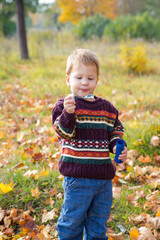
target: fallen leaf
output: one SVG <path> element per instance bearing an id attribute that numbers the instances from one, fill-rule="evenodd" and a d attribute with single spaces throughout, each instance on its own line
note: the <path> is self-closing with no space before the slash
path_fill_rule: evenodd
<path id="1" fill-rule="evenodd" d="M 1 222 L 5 215 L 5 210 L 0 209 L 0 222 Z"/>
<path id="2" fill-rule="evenodd" d="M 57 196 L 58 199 L 62 199 L 63 197 L 62 193 L 58 193 Z"/>
<path id="3" fill-rule="evenodd" d="M 157 212 L 156 217 L 160 217 L 160 207 Z"/>
<path id="4" fill-rule="evenodd" d="M 140 227 L 139 230 L 139 232 L 142 234 L 138 236 L 137 240 L 156 240 L 156 239 L 149 228 L 145 227 Z"/>
<path id="5" fill-rule="evenodd" d="M 148 220 L 149 225 L 154 229 L 156 229 L 156 230 L 160 228 L 160 217 L 154 217 L 156 218 L 150 217 Z"/>
<path id="6" fill-rule="evenodd" d="M 160 142 L 160 138 L 157 136 L 152 136 L 151 140 L 151 144 L 154 146 L 159 146 Z"/>
<path id="7" fill-rule="evenodd" d="M 120 199 L 121 193 L 121 188 L 119 187 L 113 187 L 113 198 Z"/>
<path id="8" fill-rule="evenodd" d="M 145 157 L 142 155 L 137 159 L 141 162 L 144 163 L 148 163 L 152 161 L 151 159 L 147 154 Z"/>
<path id="9" fill-rule="evenodd" d="M 134 224 L 138 225 L 136 224 L 142 223 L 146 223 L 149 217 L 149 214 L 141 213 L 141 214 L 137 216 L 133 215 L 132 214 L 131 219 L 134 223 Z"/>
<path id="10" fill-rule="evenodd" d="M 31 192 L 33 197 L 39 198 L 39 196 L 41 192 L 40 193 L 38 187 L 34 188 L 36 189 L 31 188 Z"/>
<path id="11" fill-rule="evenodd" d="M 130 234 L 130 239 L 133 240 L 137 240 L 137 239 L 140 234 L 137 228 L 136 229 L 135 227 L 131 229 Z"/>
<path id="12" fill-rule="evenodd" d="M 154 158 L 154 162 L 158 165 L 160 165 L 160 155 L 155 155 Z"/>
<path id="13" fill-rule="evenodd" d="M 25 229 L 34 231 L 36 229 L 36 225 L 34 220 L 33 220 L 31 216 L 27 215 L 25 215 L 25 218 L 18 223 L 21 225 L 21 229 Z"/>
<path id="14" fill-rule="evenodd" d="M 12 191 L 12 187 L 8 184 L 0 183 L 0 193 L 4 194 L 9 192 Z"/>
<path id="15" fill-rule="evenodd" d="M 40 173 L 40 174 L 43 178 L 43 176 L 48 176 L 49 172 L 49 170 L 45 170 L 44 166 L 42 170 Z"/>
<path id="16" fill-rule="evenodd" d="M 113 177 L 113 182 L 116 184 L 120 183 L 119 182 L 118 177 L 116 174 L 114 178 Z"/>
<path id="17" fill-rule="evenodd" d="M 48 206 L 49 204 L 51 208 L 53 208 L 54 200 L 51 198 L 47 199 L 46 198 L 45 202 Z"/>
<path id="18" fill-rule="evenodd" d="M 51 210 L 53 211 L 47 212 L 47 210 L 45 209 L 43 210 L 42 219 L 42 223 L 46 222 L 50 220 L 53 220 L 55 218 L 56 214 L 56 209 Z"/>
<path id="19" fill-rule="evenodd" d="M 38 171 L 39 170 L 31 170 L 33 171 L 29 170 L 24 174 L 24 176 L 29 177 L 34 177 Z"/>
<path id="20" fill-rule="evenodd" d="M 157 190 L 151 193 L 146 196 L 147 201 L 153 201 L 158 198 L 159 198 L 159 195 L 160 191 Z"/>
<path id="21" fill-rule="evenodd" d="M 47 224 L 44 228 L 43 230 L 42 228 L 42 233 L 44 234 L 45 238 L 46 239 L 50 237 L 49 235 L 50 229 L 51 231 L 51 226 Z"/>
<path id="22" fill-rule="evenodd" d="M 0 139 L 1 139 L 5 137 L 5 133 L 4 132 L 0 132 Z"/>
<path id="23" fill-rule="evenodd" d="M 24 166 L 24 164 L 22 163 L 18 163 L 20 164 L 17 164 L 10 169 L 16 169 Z"/>
<path id="24" fill-rule="evenodd" d="M 11 220 L 10 216 L 5 216 L 4 219 L 3 218 L 5 228 L 8 228 L 10 225 L 12 220 Z"/>
<path id="25" fill-rule="evenodd" d="M 111 240 L 113 239 L 114 240 L 123 240 L 124 239 L 122 235 L 122 233 L 117 233 L 119 234 L 109 234 L 109 237 L 111 237 Z"/>
<path id="26" fill-rule="evenodd" d="M 5 236 L 6 234 L 8 238 L 12 236 L 14 233 L 14 229 L 12 228 L 7 228 L 3 233 Z"/>
<path id="27" fill-rule="evenodd" d="M 127 158 L 133 161 L 135 161 L 139 154 L 138 151 L 134 150 L 129 150 L 127 153 Z"/>
<path id="28" fill-rule="evenodd" d="M 33 162 L 36 162 L 34 161 L 39 162 L 43 160 L 43 155 L 40 153 L 34 153 L 32 156 Z"/>

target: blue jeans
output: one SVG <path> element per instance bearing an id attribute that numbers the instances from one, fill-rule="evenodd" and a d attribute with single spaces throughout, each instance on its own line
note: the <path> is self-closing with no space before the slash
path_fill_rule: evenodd
<path id="1" fill-rule="evenodd" d="M 112 180 L 106 180 L 88 179 L 68 177 L 64 177 L 63 185 L 64 191 L 64 202 L 62 206 L 62 210 L 59 218 L 57 224 L 57 229 L 59 237 L 59 240 L 83 240 L 83 230 L 84 232 L 84 240 L 96 240 L 100 239 L 103 240 L 107 240 L 108 238 L 106 235 L 107 227 L 106 223 L 110 215 L 110 211 L 112 203 Z"/>

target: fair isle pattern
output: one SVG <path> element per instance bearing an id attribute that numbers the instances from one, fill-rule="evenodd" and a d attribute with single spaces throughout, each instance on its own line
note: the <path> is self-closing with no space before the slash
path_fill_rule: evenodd
<path id="1" fill-rule="evenodd" d="M 87 140 L 80 140 L 72 139 L 70 140 L 63 140 L 61 141 L 62 149 L 62 157 L 69 159 L 71 156 L 71 158 L 82 159 L 97 159 L 98 162 L 102 161 L 100 160 L 110 159 L 109 154 L 108 142 L 107 141 Z M 65 161 L 67 161 L 66 159 Z"/>
<path id="2" fill-rule="evenodd" d="M 116 115 L 115 113 L 111 113 L 107 111 L 97 110 L 95 111 L 83 109 L 79 109 L 77 110 L 76 111 L 76 115 L 79 116 L 98 116 L 103 117 L 101 116 L 107 117 L 112 119 L 116 119 Z"/>
<path id="3" fill-rule="evenodd" d="M 104 117 L 99 117 L 89 116 L 91 117 L 85 116 L 78 116 L 76 119 L 77 122 L 86 122 L 90 121 L 90 122 L 98 124 L 97 123 L 97 122 L 100 123 L 98 122 L 106 124 L 106 122 L 108 126 L 109 125 L 113 127 L 114 121 L 114 120 Z"/>
<path id="4" fill-rule="evenodd" d="M 59 122 L 58 119 L 55 121 L 53 128 L 54 126 L 55 133 L 56 133 L 58 137 L 65 139 L 69 139 L 75 136 L 75 128 L 72 132 L 71 130 L 67 128 L 63 128 Z"/>
<path id="5" fill-rule="evenodd" d="M 99 150 L 103 149 L 108 150 L 108 143 L 109 145 L 108 141 L 101 140 L 97 140 L 99 141 L 92 139 L 94 140 L 80 140 L 74 139 L 71 139 L 67 140 L 64 141 L 63 139 L 61 142 L 61 145 L 66 148 L 71 147 L 69 148 L 82 149 L 97 149 Z"/>
<path id="6" fill-rule="evenodd" d="M 123 138 L 124 132 L 124 128 L 122 126 L 118 125 L 111 134 L 110 142 L 111 142 L 116 139 Z"/>
<path id="7" fill-rule="evenodd" d="M 90 129 L 88 128 L 95 129 L 107 129 L 108 131 L 112 131 L 115 122 L 116 116 L 116 114 L 107 112 L 108 111 L 102 111 L 96 110 L 98 111 L 92 111 L 83 109 L 79 109 L 75 111 L 76 117 L 76 127 L 79 128 Z"/>
<path id="8" fill-rule="evenodd" d="M 97 159 L 102 160 L 100 159 L 105 159 L 109 158 L 109 152 L 107 151 L 96 151 L 98 150 L 94 151 L 78 151 L 71 149 L 67 148 L 63 148 L 62 151 L 62 155 L 65 156 L 77 158 L 81 158 L 85 159 L 86 158 Z"/>

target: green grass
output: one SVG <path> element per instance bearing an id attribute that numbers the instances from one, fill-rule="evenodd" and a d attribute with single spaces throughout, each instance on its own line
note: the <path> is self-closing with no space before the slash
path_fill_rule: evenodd
<path id="1" fill-rule="evenodd" d="M 0 50 L 0 91 L 1 98 L 0 103 L 0 154 L 2 167 L 0 169 L 0 183 L 8 184 L 13 182 L 13 191 L 5 194 L 0 194 L 0 207 L 4 209 L 10 209 L 14 207 L 25 211 L 31 206 L 35 211 L 32 216 L 36 215 L 36 223 L 41 225 L 42 213 L 45 207 L 47 211 L 51 211 L 52 207 L 45 201 L 50 198 L 50 194 L 53 188 L 57 189 L 57 193 L 51 196 L 54 202 L 53 207 L 57 209 L 59 214 L 61 207 L 62 199 L 57 197 L 58 193 L 63 193 L 62 186 L 62 180 L 58 179 L 59 174 L 56 166 L 58 159 L 54 159 L 53 154 L 59 151 L 59 146 L 53 140 L 54 136 L 54 132 L 51 125 L 51 111 L 58 98 L 65 96 L 70 92 L 65 83 L 65 68 L 67 56 L 73 50 L 78 47 L 89 48 L 97 53 L 100 60 L 101 68 L 100 80 L 95 94 L 101 96 L 111 101 L 122 115 L 131 111 L 132 115 L 130 119 L 122 119 L 126 131 L 125 136 L 128 145 L 128 149 L 136 149 L 140 155 L 149 155 L 153 161 L 149 165 L 154 165 L 153 157 L 160 154 L 159 147 L 153 147 L 150 142 L 152 136 L 160 134 L 159 89 L 159 83 L 160 43 L 151 44 L 146 42 L 148 56 L 157 62 L 154 66 L 157 71 L 149 75 L 138 75 L 128 73 L 122 69 L 120 55 L 120 43 L 105 42 L 102 38 L 101 45 L 99 40 L 94 40 L 91 42 L 83 42 L 65 35 L 68 40 L 60 35 L 52 41 L 43 40 L 33 46 L 30 39 L 31 60 L 20 60 L 18 54 L 18 44 L 14 39 L 2 41 L 2 46 Z M 122 188 L 122 193 L 120 199 L 114 199 L 112 211 L 114 218 L 108 225 L 119 233 L 118 224 L 121 224 L 128 230 L 123 239 L 129 239 L 129 230 L 134 226 L 133 222 L 129 220 L 131 215 L 138 215 L 145 210 L 142 209 L 146 198 L 139 200 L 139 206 L 135 206 L 127 201 L 126 197 L 133 192 L 127 187 L 142 184 L 136 179 L 130 179 L 126 185 L 119 183 Z M 37 170 L 39 174 L 43 168 L 50 171 L 48 176 L 40 176 L 37 180 L 33 177 L 27 178 L 24 174 L 29 170 Z M 33 162 L 33 153 L 43 153 L 43 160 Z M 35 189 L 37 186 L 40 192 L 39 199 L 31 195 L 31 188 Z M 153 190 L 148 184 L 141 186 L 145 191 L 146 195 Z M 16 169 L 12 169 L 17 163 L 24 163 L 23 167 Z M 55 168 L 50 169 L 48 164 L 57 162 Z M 144 166 L 148 165 L 136 161 L 134 165 Z M 141 145 L 136 143 L 141 138 Z M 57 219 L 56 217 L 51 223 L 55 223 Z M 33 53 L 33 47 L 38 48 Z"/>

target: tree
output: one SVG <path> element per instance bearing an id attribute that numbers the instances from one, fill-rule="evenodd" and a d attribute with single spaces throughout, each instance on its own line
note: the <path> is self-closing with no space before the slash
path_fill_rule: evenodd
<path id="1" fill-rule="evenodd" d="M 19 43 L 21 58 L 23 59 L 27 59 L 29 58 L 28 51 L 27 43 L 26 32 L 24 16 L 24 4 L 23 0 L 16 0 L 16 4 L 17 20 L 17 25 L 18 35 Z"/>
<path id="2" fill-rule="evenodd" d="M 119 0 L 118 5 L 118 9 L 119 15 L 126 15 L 128 14 L 135 15 L 139 12 L 144 11 L 146 3 L 146 0 Z"/>
<path id="3" fill-rule="evenodd" d="M 160 1 L 158 0 L 146 0 L 146 10 L 153 16 L 160 19 Z"/>
<path id="4" fill-rule="evenodd" d="M 17 1 L 11 0 L 0 0 L 0 20 L 2 20 L 1 29 L 3 29 L 3 26 L 6 20 L 9 21 L 13 15 L 17 14 L 17 25 L 19 44 L 20 50 L 20 54 L 22 59 L 28 59 L 29 57 L 27 45 L 26 31 L 25 22 L 25 15 L 29 12 L 27 11 L 35 12 L 39 10 L 39 1 L 37 0 L 15 0 Z"/>
<path id="5" fill-rule="evenodd" d="M 87 17 L 95 15 L 97 13 L 101 14 L 103 16 L 113 19 L 116 17 L 116 13 L 118 0 L 57 0 L 57 2 L 61 9 L 61 14 L 59 17 L 59 21 L 62 22 L 72 22 L 73 24 L 77 24 L 85 15 Z"/>
<path id="6" fill-rule="evenodd" d="M 2 0 L 0 0 L 0 31 L 3 32 L 4 36 L 9 36 L 15 33 L 16 29 L 15 28 L 15 24 L 11 19 L 15 12 L 14 6 L 13 2 Z M 13 26 L 14 24 L 14 28 Z"/>
<path id="7" fill-rule="evenodd" d="M 64 24 L 60 23 L 58 20 L 58 18 L 60 14 L 60 9 L 58 5 L 57 6 L 57 2 L 54 2 L 54 3 L 47 7 L 44 12 L 43 15 L 43 25 L 44 27 L 48 27 L 53 28 L 59 30 L 63 27 Z"/>

